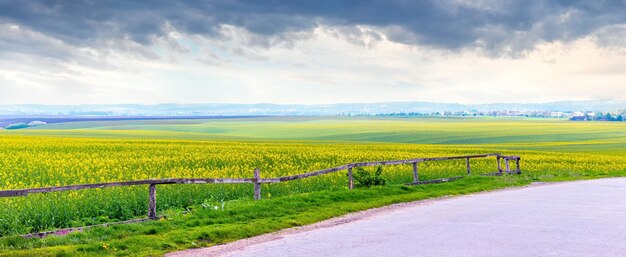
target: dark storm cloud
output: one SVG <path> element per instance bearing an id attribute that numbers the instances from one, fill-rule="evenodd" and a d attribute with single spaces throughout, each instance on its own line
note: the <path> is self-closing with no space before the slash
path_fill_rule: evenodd
<path id="1" fill-rule="evenodd" d="M 260 36 L 280 38 L 286 33 L 307 31 L 321 24 L 328 26 L 347 27 L 358 25 L 374 26 L 384 32 L 390 40 L 408 44 L 428 45 L 446 49 L 479 48 L 488 52 L 519 51 L 530 49 L 539 41 L 570 41 L 611 26 L 613 30 L 621 30 L 613 25 L 626 24 L 626 0 L 563 1 L 533 0 L 524 1 L 468 0 L 416 1 L 403 0 L 383 1 L 343 1 L 331 0 L 305 1 L 301 0 L 277 1 L 141 1 L 122 0 L 95 1 L 45 1 L 41 0 L 19 1 L 0 0 L 0 21 L 18 24 L 73 45 L 97 45 L 103 41 L 125 39 L 141 44 L 150 44 L 155 37 L 164 37 L 166 24 L 181 32 L 209 37 L 219 37 L 219 27 L 224 24 L 242 27 Z"/>

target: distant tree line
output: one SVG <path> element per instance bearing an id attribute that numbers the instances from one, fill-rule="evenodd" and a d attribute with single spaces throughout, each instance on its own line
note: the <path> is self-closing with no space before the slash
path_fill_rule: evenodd
<path id="1" fill-rule="evenodd" d="M 570 118 L 570 120 L 577 121 L 624 121 L 623 115 L 621 114 L 615 114 L 607 112 L 607 113 L 598 112 L 594 114 L 587 113 L 581 116 L 574 116 Z"/>
<path id="2" fill-rule="evenodd" d="M 438 117 L 442 116 L 463 117 L 490 116 L 508 116 L 531 117 L 535 117 L 546 118 L 553 117 L 550 112 L 537 112 L 533 111 L 529 112 L 511 111 L 496 111 L 480 112 L 476 111 L 468 112 L 452 112 L 447 111 L 443 112 L 432 112 L 428 113 L 412 112 L 405 112 L 383 113 L 374 114 L 373 116 L 391 116 L 405 117 L 428 116 Z M 361 116 L 371 116 L 373 115 L 358 115 Z"/>
<path id="3" fill-rule="evenodd" d="M 430 116 L 441 115 L 439 114 L 429 114 L 414 112 L 400 112 L 398 113 L 383 113 L 375 114 L 375 116 Z"/>
<path id="4" fill-rule="evenodd" d="M 513 111 L 505 110 L 503 111 L 486 111 L 488 112 L 476 111 L 450 112 L 449 111 L 441 112 L 419 113 L 421 112 L 404 112 L 384 113 L 374 114 L 374 116 L 390 116 L 405 117 L 430 116 L 434 117 L 449 116 L 455 117 L 478 116 L 514 116 L 523 117 L 546 118 L 568 118 L 573 121 L 624 121 L 625 111 L 621 111 L 616 113 L 606 112 L 559 112 L 537 111 Z M 362 115 L 355 115 L 358 116 L 373 116 L 370 114 L 364 114 Z"/>

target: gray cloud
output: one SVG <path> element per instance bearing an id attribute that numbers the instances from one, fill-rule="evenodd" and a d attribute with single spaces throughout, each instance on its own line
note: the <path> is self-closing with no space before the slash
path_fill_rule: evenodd
<path id="1" fill-rule="evenodd" d="M 101 47 L 114 42 L 130 42 L 143 45 L 165 40 L 169 29 L 174 28 L 183 33 L 214 38 L 224 37 L 219 30 L 224 24 L 244 28 L 255 35 L 248 44 L 266 47 L 279 43 L 294 40 L 289 35 L 301 35 L 295 39 L 307 37 L 297 33 L 311 30 L 321 24 L 339 28 L 337 33 L 345 32 L 344 38 L 354 42 L 363 42 L 358 37 L 379 38 L 376 34 L 358 32 L 349 28 L 358 25 L 372 26 L 379 29 L 392 41 L 415 45 L 426 45 L 444 49 L 477 48 L 489 54 L 502 55 L 515 55 L 530 49 L 539 42 L 550 41 L 570 41 L 592 34 L 600 38 L 598 42 L 614 46 L 624 47 L 624 42 L 614 35 L 624 34 L 625 28 L 619 24 L 626 24 L 626 0 L 575 0 L 571 1 L 523 0 L 458 0 L 420 1 L 400 0 L 372 1 L 301 0 L 279 1 L 162 1 L 134 1 L 130 0 L 88 1 L 39 0 L 25 1 L 0 0 L 0 22 L 18 24 L 71 45 Z"/>

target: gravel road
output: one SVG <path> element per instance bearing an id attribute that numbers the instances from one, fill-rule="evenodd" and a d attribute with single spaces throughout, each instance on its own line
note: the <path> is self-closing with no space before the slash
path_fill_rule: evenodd
<path id="1" fill-rule="evenodd" d="M 210 248 L 194 249 L 169 254 L 169 256 L 381 256 L 566 256 L 626 256 L 626 177 L 594 180 L 536 185 L 521 188 L 398 205 L 358 213 L 303 227 L 260 236 Z"/>

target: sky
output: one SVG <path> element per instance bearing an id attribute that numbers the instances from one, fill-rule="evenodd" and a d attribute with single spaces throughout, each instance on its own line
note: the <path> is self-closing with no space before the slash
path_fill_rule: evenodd
<path id="1" fill-rule="evenodd" d="M 474 104 L 503 102 L 530 103 L 572 100 L 626 100 L 626 0 L 562 1 L 522 0 L 456 0 L 420 1 L 398 0 L 372 1 L 309 0 L 261 1 L 188 1 L 78 0 L 74 1 L 0 0 L 0 104 L 246 103 L 312 104 L 369 102 L 420 101 Z"/>

